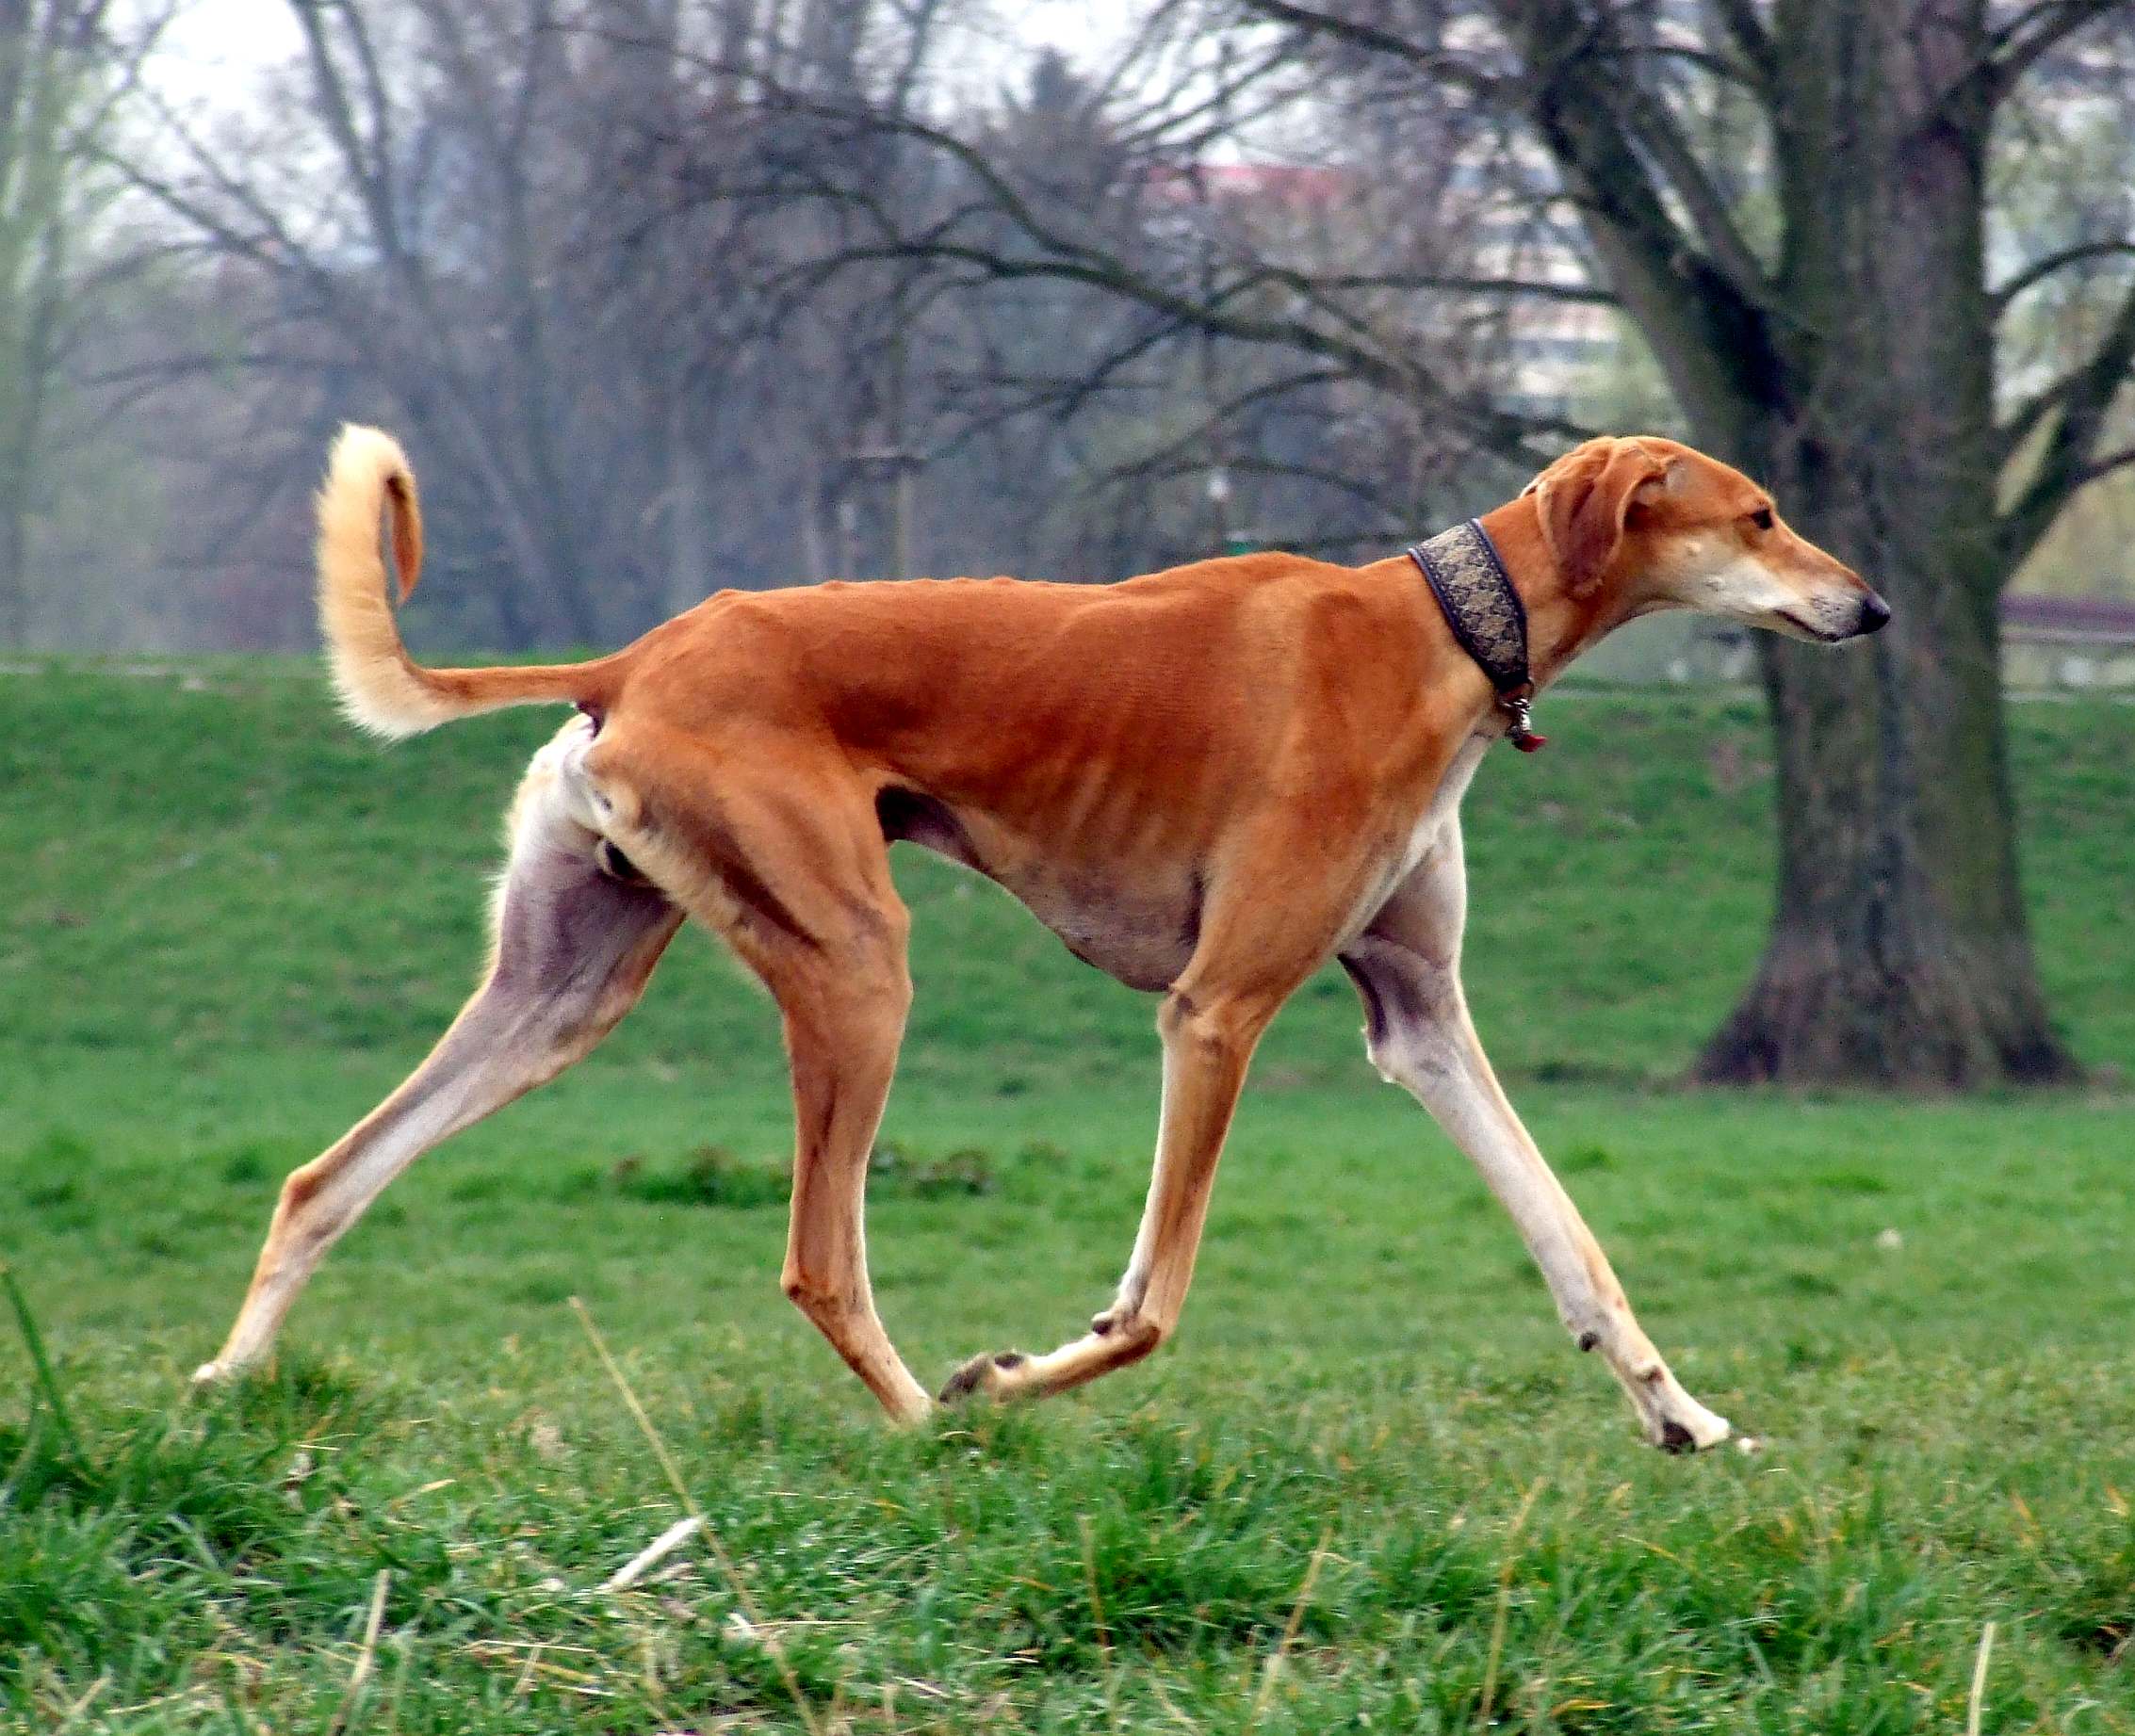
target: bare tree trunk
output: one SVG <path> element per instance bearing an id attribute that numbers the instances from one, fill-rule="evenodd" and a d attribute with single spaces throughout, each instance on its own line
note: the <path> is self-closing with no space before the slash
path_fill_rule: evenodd
<path id="1" fill-rule="evenodd" d="M 20 647 L 28 644 L 32 619 L 30 578 L 30 522 L 41 468 L 38 462 L 44 416 L 43 406 L 50 359 L 37 331 L 48 323 L 41 307 L 26 314 L 29 328 L 12 347 L 17 374 L 4 397 L 5 414 L 0 416 L 0 642 Z"/>
<path id="2" fill-rule="evenodd" d="M 12 459 L 0 456 L 0 463 L 8 466 L 5 476 L 0 478 L 0 643 L 17 647 L 27 646 L 30 618 L 27 575 L 27 511 L 23 497 L 26 479 Z"/>
<path id="3" fill-rule="evenodd" d="M 2013 802 L 2003 738 L 1996 621 L 1992 593 L 1963 592 L 1933 572 L 1886 559 L 1873 572 L 1897 610 L 1893 625 L 1864 654 L 1836 655 L 1775 640 L 1763 647 L 1762 665 L 1778 752 L 1779 864 L 1773 920 L 1762 962 L 1745 996 L 1699 1058 L 1696 1075 L 1710 1081 L 1848 1082 L 1960 1089 L 1999 1081 L 2045 1082 L 2072 1078 L 2076 1063 L 2049 1023 L 2032 956 L 2019 887 Z M 1812 534 L 1839 549 L 1876 549 L 1847 508 L 1778 479 L 1780 498 L 1804 502 L 1799 516 Z"/>
<path id="4" fill-rule="evenodd" d="M 1697 1063 L 1705 1079 L 1876 1082 L 1932 1089 L 2067 1079 L 2078 1068 L 2047 1018 L 2023 910 L 1999 675 L 1998 592 L 2006 577 L 1996 520 L 1992 310 L 1985 286 L 1982 188 L 1990 112 L 1958 97 L 1980 37 L 1978 0 L 1914 0 L 1885 8 L 1801 5 L 1781 73 L 1801 96 L 1782 157 L 1791 243 L 1782 285 L 1795 317 L 1778 342 L 1781 365 L 1765 403 L 1734 407 L 1754 463 L 1810 531 L 1860 564 L 1893 602 L 1895 623 L 1863 658 L 1772 641 L 1761 656 L 1778 750 L 1779 875 L 1773 925 L 1755 981 Z"/>
<path id="5" fill-rule="evenodd" d="M 668 480 L 666 501 L 669 525 L 665 612 L 677 613 L 702 600 L 713 587 L 703 473 L 686 400 L 686 381 L 676 380 L 669 410 L 665 438 Z"/>
<path id="6" fill-rule="evenodd" d="M 41 227 L 39 252 L 24 289 L 20 330 L 10 333 L 9 358 L 15 376 L 4 395 L 5 414 L 0 416 L 0 642 L 26 647 L 32 628 L 30 526 L 45 467 L 42 461 L 47 430 L 47 400 L 58 364 L 54 353 L 54 331 L 65 287 L 68 236 L 61 217 L 55 211 Z"/>

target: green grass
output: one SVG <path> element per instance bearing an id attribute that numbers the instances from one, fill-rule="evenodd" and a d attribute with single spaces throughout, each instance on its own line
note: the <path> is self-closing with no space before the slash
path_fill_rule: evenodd
<path id="1" fill-rule="evenodd" d="M 2124 941 L 2135 710 L 2019 706 L 2014 722 L 2042 969 L 2096 1089 L 1966 1102 L 1689 1093 L 1670 1084 L 1753 962 L 1768 900 L 1769 767 L 1755 713 L 1738 701 L 1619 695 L 1553 698 L 1549 754 L 1491 763 L 1471 801 L 1471 983 L 1485 1038 L 1687 1386 L 1767 1442 L 1763 1453 L 1671 1461 L 1641 1447 L 1605 1373 L 1571 1351 L 1505 1217 L 1422 1113 L 1363 1066 L 1353 998 L 1335 975 L 1309 985 L 1265 1045 L 1230 1147 L 1184 1330 L 1155 1362 L 1051 1404 L 896 1436 L 777 1291 L 787 1112 L 769 1004 L 699 936 L 678 942 L 642 1008 L 593 1061 L 416 1167 L 330 1258 L 297 1311 L 274 1378 L 192 1407 L 177 1394 L 228 1323 L 281 1175 L 340 1132 L 416 1061 L 471 982 L 498 812 L 545 719 L 485 719 L 388 752 L 340 728 L 308 669 L 233 660 L 144 677 L 76 667 L 0 680 L 0 824 L 11 883 L 0 908 L 0 1249 L 41 1330 L 71 1437 L 0 1303 L 0 1728 L 148 1731 L 703 1731 L 804 1728 L 895 1731 L 1960 1731 L 1986 1623 L 1985 1731 L 2135 1731 L 2135 1260 L 2130 1255 L 2135 1010 Z M 923 1379 L 982 1348 L 1055 1343 L 1107 1297 L 1133 1234 L 1155 1112 L 1152 1005 L 1087 972 L 991 889 L 918 857 L 898 868 L 916 918 L 919 1002 L 871 1204 L 871 1248 L 885 1317 Z M 566 1304 L 577 1294 L 601 1324 L 746 1589 L 693 1546 L 624 1595 L 597 1587 L 682 1510 Z M 347 1700 L 380 1575 L 382 1623 L 367 1681 Z"/>

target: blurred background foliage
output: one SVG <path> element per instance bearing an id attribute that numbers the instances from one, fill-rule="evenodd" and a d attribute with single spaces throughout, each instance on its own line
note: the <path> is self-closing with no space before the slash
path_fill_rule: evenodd
<path id="1" fill-rule="evenodd" d="M 299 648 L 310 643 L 304 504 L 333 426 L 368 416 L 404 433 L 432 496 L 438 578 L 414 618 L 426 642 L 497 649 L 615 642 L 712 590 L 918 570 L 1111 578 L 1232 545 L 1273 544 L 1362 560 L 1483 504 L 1588 427 L 1687 431 L 1689 419 L 1581 219 L 1581 195 L 1516 92 L 1520 32 L 1548 8 L 1430 1 L 1321 8 L 1172 0 L 1084 8 L 978 0 L 26 0 L 0 20 L 0 643 L 68 649 Z M 1994 280 L 2053 264 L 2013 300 L 1997 339 L 2004 407 L 2073 367 L 2110 333 L 2128 275 L 2131 75 L 2124 8 L 1976 6 L 1982 54 L 2036 48 L 1994 114 L 1981 222 Z M 1649 0 L 1612 8 L 1749 248 L 1779 244 L 1781 164 L 1753 119 L 1753 41 L 1730 36 L 1727 6 Z M 2088 485 L 2023 567 L 2024 589 L 2135 598 L 2128 476 Z"/>

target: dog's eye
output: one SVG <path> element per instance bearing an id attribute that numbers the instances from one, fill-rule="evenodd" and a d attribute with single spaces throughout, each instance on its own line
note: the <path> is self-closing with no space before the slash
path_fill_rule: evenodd
<path id="1" fill-rule="evenodd" d="M 1774 517 L 1770 509 L 1762 507 L 1749 515 L 1750 521 L 1758 530 L 1770 530 L 1774 524 Z"/>

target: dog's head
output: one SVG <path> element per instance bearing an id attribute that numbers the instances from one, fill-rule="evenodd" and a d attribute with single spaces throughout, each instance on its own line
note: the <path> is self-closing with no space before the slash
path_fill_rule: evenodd
<path id="1" fill-rule="evenodd" d="M 1550 465 L 1523 492 L 1536 500 L 1542 535 L 1573 598 L 1590 598 L 1605 585 L 1618 588 L 1619 617 L 1680 606 L 1815 642 L 1835 642 L 1876 631 L 1891 618 L 1888 607 L 1851 569 L 1786 527 L 1768 494 L 1741 473 L 1680 443 L 1655 436 L 1589 440 Z"/>

